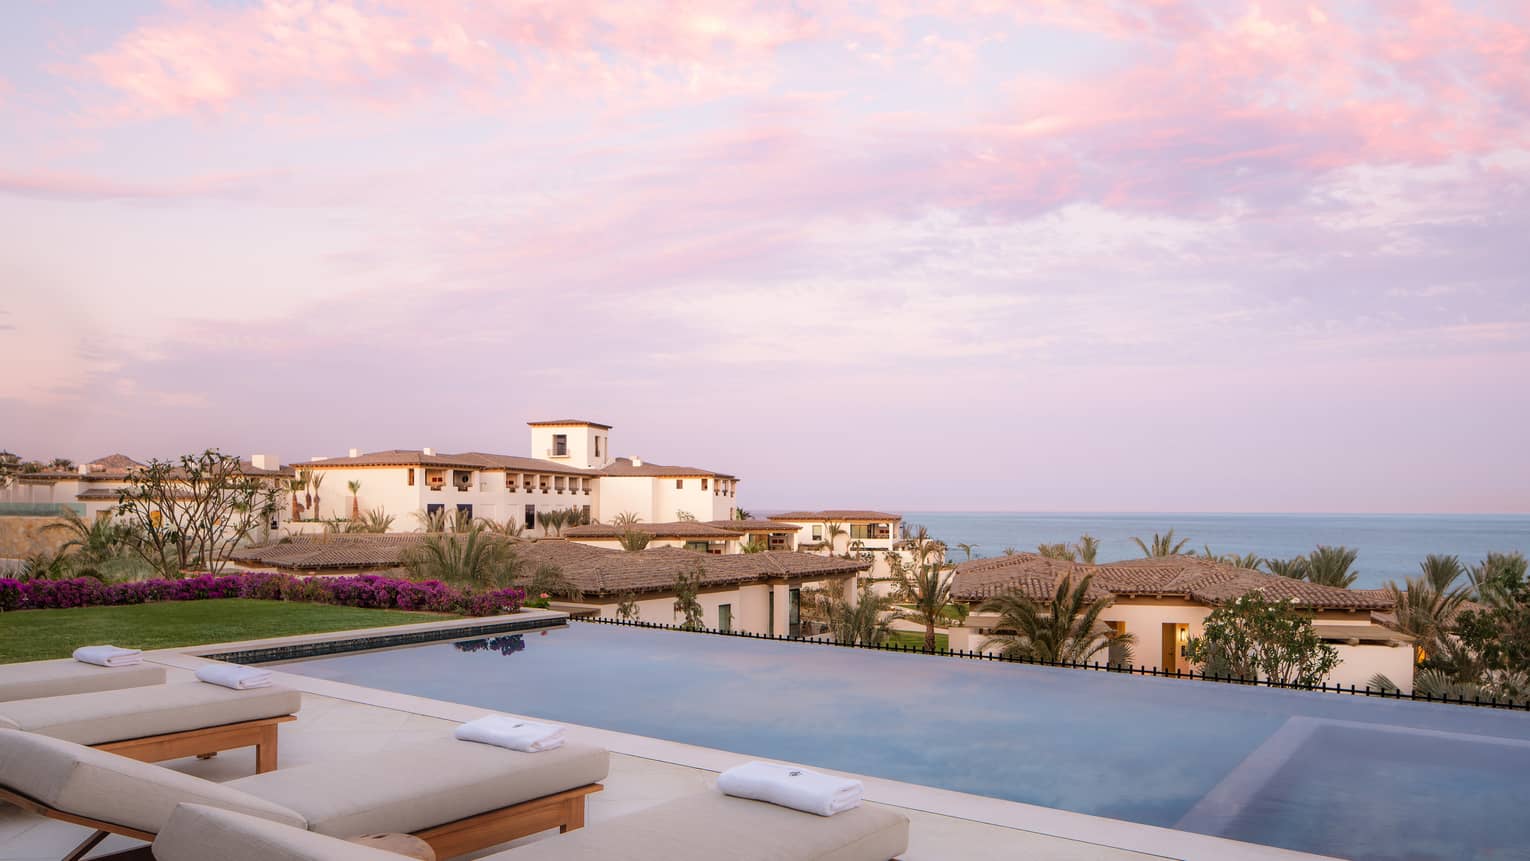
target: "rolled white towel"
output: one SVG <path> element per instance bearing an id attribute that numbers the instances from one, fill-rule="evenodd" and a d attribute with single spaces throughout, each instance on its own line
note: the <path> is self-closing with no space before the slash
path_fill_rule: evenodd
<path id="1" fill-rule="evenodd" d="M 758 762 L 751 762 L 722 772 L 717 781 L 718 788 L 727 795 L 762 801 L 822 816 L 830 816 L 860 806 L 864 787 L 860 781 L 835 777 L 795 767 Z"/>
<path id="2" fill-rule="evenodd" d="M 197 679 L 202 682 L 239 690 L 267 687 L 271 685 L 271 671 L 228 663 L 211 663 L 198 668 L 195 674 Z"/>
<path id="3" fill-rule="evenodd" d="M 565 743 L 565 727 L 499 716 L 486 716 L 460 725 L 454 731 L 455 737 L 460 740 L 487 744 L 524 752 L 540 752 L 560 748 Z"/>
<path id="4" fill-rule="evenodd" d="M 77 648 L 73 653 L 73 657 L 76 661 L 106 667 L 122 667 L 139 665 L 142 661 L 141 650 L 119 648 L 112 645 L 97 645 Z"/>

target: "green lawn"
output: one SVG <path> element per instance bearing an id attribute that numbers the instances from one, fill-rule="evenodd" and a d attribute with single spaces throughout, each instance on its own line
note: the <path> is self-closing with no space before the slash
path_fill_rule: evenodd
<path id="1" fill-rule="evenodd" d="M 148 603 L 139 605 L 48 610 L 29 610 L 0 613 L 0 664 L 66 657 L 79 645 L 108 643 L 127 648 L 149 649 L 246 640 L 423 622 L 455 618 L 444 614 L 370 609 L 292 602 L 239 599 L 219 599 L 197 601 Z"/>
<path id="2" fill-rule="evenodd" d="M 886 642 L 889 645 L 918 648 L 924 648 L 924 632 L 893 631 Z M 936 633 L 936 650 L 944 650 L 948 648 L 948 635 Z"/>

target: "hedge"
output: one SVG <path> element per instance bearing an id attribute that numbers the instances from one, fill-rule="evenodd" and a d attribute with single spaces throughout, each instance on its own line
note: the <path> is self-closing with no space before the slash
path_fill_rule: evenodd
<path id="1" fill-rule="evenodd" d="M 107 583 L 91 578 L 25 581 L 0 577 L 0 611 L 131 605 L 151 602 L 238 598 L 308 602 L 367 608 L 438 612 L 471 616 L 485 616 L 518 610 L 526 597 L 523 589 L 511 588 L 480 592 L 457 589 L 438 581 L 419 582 L 376 575 L 298 577 L 274 572 L 250 572 L 217 576 L 204 574 L 177 580 L 161 579 Z"/>

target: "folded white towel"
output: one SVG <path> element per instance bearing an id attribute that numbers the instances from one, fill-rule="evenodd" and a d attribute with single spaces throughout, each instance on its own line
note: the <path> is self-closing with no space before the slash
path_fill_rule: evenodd
<path id="1" fill-rule="evenodd" d="M 457 726 L 454 736 L 460 740 L 487 744 L 524 752 L 540 752 L 560 748 L 565 743 L 565 727 L 499 716 L 486 716 Z"/>
<path id="2" fill-rule="evenodd" d="M 227 663 L 213 663 L 204 665 L 196 671 L 196 678 L 200 681 L 238 690 L 267 687 L 271 685 L 271 671 Z"/>
<path id="3" fill-rule="evenodd" d="M 718 788 L 727 795 L 762 801 L 822 816 L 829 816 L 860 806 L 864 787 L 860 781 L 838 778 L 796 767 L 757 762 L 751 762 L 722 772 L 717 781 Z"/>
<path id="4" fill-rule="evenodd" d="M 98 645 L 77 648 L 73 653 L 73 658 L 77 661 L 105 667 L 122 667 L 139 665 L 142 661 L 140 650 L 119 648 L 111 645 Z"/>

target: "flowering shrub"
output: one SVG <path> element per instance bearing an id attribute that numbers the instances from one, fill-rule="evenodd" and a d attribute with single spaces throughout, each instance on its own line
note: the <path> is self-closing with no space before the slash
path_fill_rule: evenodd
<path id="1" fill-rule="evenodd" d="M 427 611 L 481 617 L 519 610 L 525 597 L 524 589 L 512 588 L 481 592 L 456 589 L 438 581 L 419 582 L 373 575 L 297 577 L 273 572 L 254 572 L 218 576 L 204 574 L 179 580 L 147 580 L 108 584 L 92 578 L 21 581 L 0 577 L 0 611 L 126 605 L 160 601 L 179 601 L 230 598 L 244 598 L 330 604 L 366 608 Z"/>

